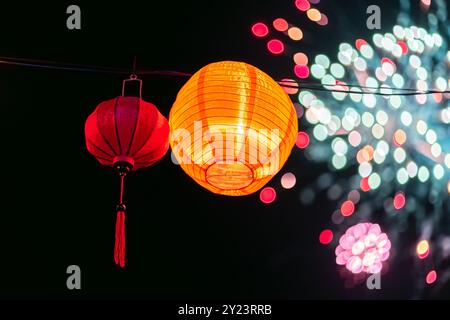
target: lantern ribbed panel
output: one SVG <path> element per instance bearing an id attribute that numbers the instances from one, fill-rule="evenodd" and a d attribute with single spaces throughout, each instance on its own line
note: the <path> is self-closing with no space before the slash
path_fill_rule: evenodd
<path id="1" fill-rule="evenodd" d="M 123 161 L 128 162 L 133 166 L 133 170 L 145 167 L 150 166 L 164 156 L 168 149 L 169 126 L 167 121 L 153 104 L 147 102 L 135 97 L 117 97 L 100 103 L 86 121 L 85 126 L 86 145 L 89 152 L 94 155 L 101 164 L 109 166 L 113 166 L 115 162 Z"/>
<path id="2" fill-rule="evenodd" d="M 169 122 L 171 130 L 170 141 L 174 154 L 184 171 L 203 187 L 215 193 L 233 196 L 246 195 L 257 191 L 269 181 L 281 168 L 287 159 L 294 145 L 298 129 L 295 109 L 289 97 L 279 85 L 269 76 L 257 68 L 242 62 L 225 61 L 207 65 L 192 76 L 179 92 L 170 113 Z"/>

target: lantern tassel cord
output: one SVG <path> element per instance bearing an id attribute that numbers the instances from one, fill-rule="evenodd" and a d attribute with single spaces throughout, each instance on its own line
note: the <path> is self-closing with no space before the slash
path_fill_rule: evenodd
<path id="1" fill-rule="evenodd" d="M 120 173 L 120 199 L 119 204 L 117 207 L 117 212 L 115 234 L 114 259 L 116 264 L 123 268 L 125 267 L 125 252 L 126 254 L 125 245 L 125 216 L 126 208 L 123 202 L 124 188 L 124 184 L 125 174 Z"/>

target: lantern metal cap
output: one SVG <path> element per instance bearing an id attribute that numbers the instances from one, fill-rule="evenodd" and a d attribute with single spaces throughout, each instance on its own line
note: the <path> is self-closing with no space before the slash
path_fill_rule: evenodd
<path id="1" fill-rule="evenodd" d="M 122 156 L 118 156 L 114 158 L 113 162 L 113 166 L 120 176 L 121 175 L 125 175 L 132 170 L 134 165 L 134 161 L 135 160 L 130 157 Z"/>

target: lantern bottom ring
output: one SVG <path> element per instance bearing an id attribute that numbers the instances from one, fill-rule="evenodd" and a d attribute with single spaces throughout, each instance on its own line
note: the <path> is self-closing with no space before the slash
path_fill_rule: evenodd
<path id="1" fill-rule="evenodd" d="M 126 170 L 126 172 L 128 172 L 132 170 L 134 166 L 134 159 L 130 158 L 132 157 L 122 156 L 116 156 L 113 160 L 113 167 L 119 172 Z"/>
<path id="2" fill-rule="evenodd" d="M 247 164 L 238 160 L 233 161 L 219 161 L 214 163 L 207 168 L 206 173 L 206 179 L 209 184 L 213 186 L 222 190 L 237 190 L 242 189 L 249 186 L 254 180 L 254 176 L 253 171 Z"/>

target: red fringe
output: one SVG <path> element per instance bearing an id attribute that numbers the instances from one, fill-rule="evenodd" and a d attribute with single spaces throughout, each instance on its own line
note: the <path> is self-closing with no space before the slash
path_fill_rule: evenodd
<path id="1" fill-rule="evenodd" d="M 123 211 L 118 211 L 117 214 L 116 223 L 115 238 L 114 257 L 115 263 L 120 265 L 120 267 L 124 268 L 125 264 L 125 212 Z"/>

